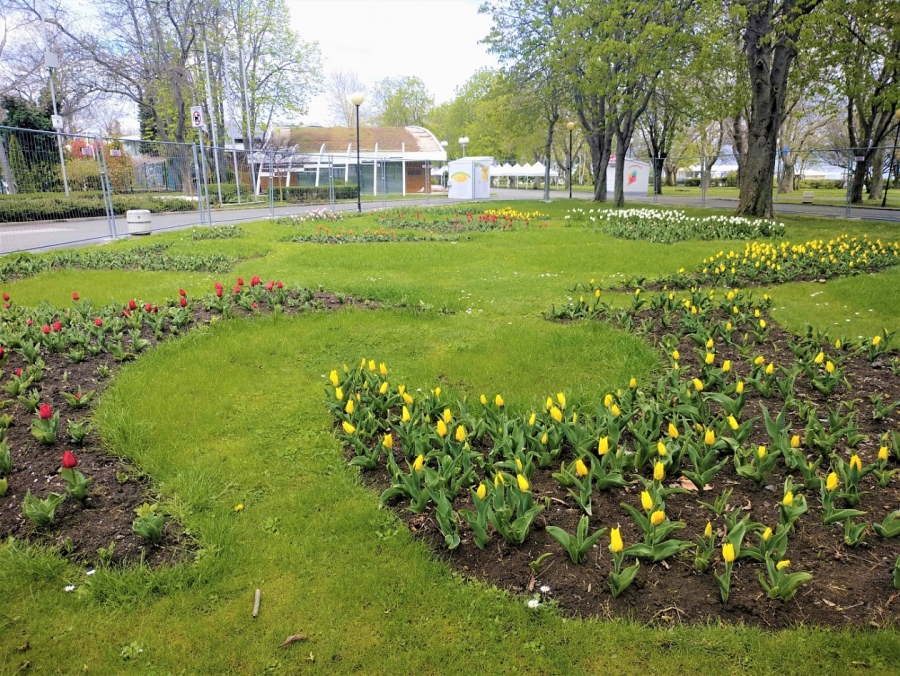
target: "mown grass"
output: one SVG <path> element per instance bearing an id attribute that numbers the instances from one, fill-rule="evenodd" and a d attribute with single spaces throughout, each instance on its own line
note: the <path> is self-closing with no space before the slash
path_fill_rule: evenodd
<path id="1" fill-rule="evenodd" d="M 779 632 L 719 625 L 648 627 L 623 621 L 569 620 L 547 607 L 536 613 L 504 592 L 461 580 L 410 535 L 345 464 L 323 403 L 323 378 L 331 368 L 367 357 L 388 363 L 392 381 L 415 389 L 439 386 L 460 396 L 502 393 L 509 406 L 524 412 L 560 390 L 574 402 L 592 401 L 634 376 L 646 384 L 654 377 L 659 361 L 652 348 L 631 335 L 592 323 L 550 324 L 540 316 L 553 302 L 564 302 L 573 284 L 620 274 L 655 274 L 691 265 L 729 243 L 687 242 L 672 246 L 623 242 L 554 220 L 547 229 L 478 234 L 458 243 L 321 246 L 280 242 L 284 230 L 270 224 L 242 226 L 249 234 L 240 240 L 193 242 L 178 234 L 166 235 L 175 250 L 266 252 L 239 264 L 232 275 L 59 271 L 7 285 L 19 302 L 71 303 L 71 290 L 97 302 L 135 297 L 155 303 L 174 296 L 183 286 L 191 297 L 237 275 L 271 277 L 379 299 L 386 307 L 293 317 L 275 316 L 220 322 L 158 348 L 124 369 L 99 404 L 94 418 L 110 448 L 147 472 L 166 511 L 179 519 L 201 546 L 196 559 L 170 569 L 100 570 L 92 577 L 46 550 L 17 543 L 0 546 L 0 585 L 4 600 L 0 623 L 0 673 L 49 672 L 164 674 L 280 673 L 453 674 L 476 670 L 486 673 L 734 673 L 895 672 L 900 666 L 900 638 L 896 630 L 824 631 L 805 627 Z M 855 307 L 851 325 L 863 335 L 900 327 L 896 269 L 875 275 L 770 289 L 783 322 L 794 329 L 809 321 L 824 327 L 838 320 L 837 306 Z M 790 231 L 814 230 L 830 238 L 848 224 L 800 219 L 787 225 Z M 256 621 L 249 617 L 255 588 L 262 589 L 262 610 Z M 310 640 L 279 650 L 286 635 L 304 632 Z M 518 205 L 561 216 L 563 205 Z"/>

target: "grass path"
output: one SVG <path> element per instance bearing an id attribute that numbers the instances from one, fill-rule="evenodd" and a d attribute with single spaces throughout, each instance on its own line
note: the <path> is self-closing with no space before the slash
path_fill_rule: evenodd
<path id="1" fill-rule="evenodd" d="M 473 242 L 425 244 L 313 246 L 274 242 L 272 225 L 247 226 L 248 238 L 233 241 L 175 243 L 175 247 L 252 251 L 265 256 L 239 264 L 233 275 L 274 277 L 409 305 L 406 309 L 352 310 L 295 317 L 272 316 L 218 323 L 160 347 L 124 369 L 100 403 L 95 418 L 111 446 L 149 474 L 167 510 L 181 520 L 202 545 L 196 561 L 173 569 L 101 571 L 90 577 L 46 551 L 16 543 L 0 546 L 0 674 L 33 673 L 164 674 L 285 673 L 444 674 L 473 673 L 786 673 L 895 673 L 900 666 L 900 636 L 895 630 L 834 632 L 803 628 L 774 633 L 738 627 L 644 627 L 622 621 L 567 621 L 548 608 L 535 612 L 504 592 L 461 580 L 411 537 L 344 463 L 323 402 L 323 376 L 334 366 L 366 357 L 387 362 L 393 380 L 414 389 L 441 386 L 463 396 L 502 393 L 510 406 L 524 411 L 562 390 L 576 406 L 626 384 L 631 375 L 648 383 L 659 363 L 653 350 L 631 335 L 596 324 L 549 324 L 539 316 L 551 303 L 563 301 L 573 283 L 615 274 L 652 274 L 694 264 L 722 245 L 697 242 L 669 246 L 617 241 L 553 221 L 547 229 L 473 235 Z M 214 275 L 61 271 L 16 283 L 19 303 L 45 300 L 64 305 L 76 287 L 84 298 L 164 300 L 183 286 L 191 296 L 210 289 Z M 771 290 L 790 324 L 808 320 L 835 321 L 816 301 L 876 310 L 853 319 L 861 332 L 900 328 L 896 272 Z M 301 632 L 310 640 L 279 650 L 284 637 Z M 254 588 L 263 598 L 259 619 L 250 619 Z M 841 224 L 828 222 L 818 231 L 839 233 Z"/>

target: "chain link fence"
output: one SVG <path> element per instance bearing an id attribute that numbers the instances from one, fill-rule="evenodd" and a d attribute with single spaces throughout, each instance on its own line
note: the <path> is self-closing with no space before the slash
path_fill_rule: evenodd
<path id="1" fill-rule="evenodd" d="M 0 126 L 0 254 L 109 240 L 129 235 L 204 225 L 227 224 L 301 213 L 314 206 L 336 209 L 355 209 L 357 201 L 384 207 L 399 196 L 418 196 L 427 204 L 432 196 L 430 163 L 403 162 L 394 157 L 362 159 L 359 174 L 361 189 L 357 187 L 356 156 L 301 152 L 298 148 L 249 151 L 195 144 L 105 138 L 97 136 L 36 131 Z M 143 218 L 128 214 L 144 212 Z"/>

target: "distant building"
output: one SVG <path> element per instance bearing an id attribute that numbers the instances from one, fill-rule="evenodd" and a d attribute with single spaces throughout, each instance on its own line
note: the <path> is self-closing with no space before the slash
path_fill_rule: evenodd
<path id="1" fill-rule="evenodd" d="M 270 182 L 276 187 L 293 186 L 328 186 L 330 176 L 338 183 L 357 183 L 357 168 L 356 127 L 307 127 L 276 128 L 268 138 L 265 147 L 252 153 L 251 160 L 254 166 L 258 192 L 267 190 Z M 428 193 L 431 189 L 431 163 L 446 163 L 448 155 L 434 134 L 422 126 L 402 127 L 360 127 L 360 190 L 364 194 L 391 194 Z"/>

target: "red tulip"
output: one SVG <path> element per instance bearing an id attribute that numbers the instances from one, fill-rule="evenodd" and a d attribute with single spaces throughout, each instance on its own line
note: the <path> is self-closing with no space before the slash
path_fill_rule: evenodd
<path id="1" fill-rule="evenodd" d="M 154 313 L 157 313 L 158 311 L 158 306 L 154 305 L 152 308 L 152 312 Z"/>
<path id="2" fill-rule="evenodd" d="M 274 286 L 274 281 L 269 281 L 266 287 L 266 290 L 271 292 L 273 290 Z"/>
<path id="3" fill-rule="evenodd" d="M 133 311 L 137 309 L 137 305 L 134 299 L 130 299 L 128 303 L 128 309 Z"/>
<path id="4" fill-rule="evenodd" d="M 241 292 L 241 288 L 240 285 L 236 285 L 234 288 L 234 292 L 235 294 L 239 294 Z"/>
<path id="5" fill-rule="evenodd" d="M 77 465 L 77 459 L 71 451 L 66 450 L 63 454 L 62 459 L 62 464 L 65 469 L 74 469 Z"/>
<path id="6" fill-rule="evenodd" d="M 44 403 L 39 406 L 39 415 L 40 419 L 45 420 L 52 418 L 52 410 L 49 404 Z"/>
<path id="7" fill-rule="evenodd" d="M 150 313 L 152 309 L 152 307 L 150 303 L 145 303 L 144 307 L 144 311 L 148 313 Z"/>
<path id="8" fill-rule="evenodd" d="M 5 350 L 3 346 L 0 346 L 0 360 L 4 356 Z"/>
<path id="9" fill-rule="evenodd" d="M 102 319 L 98 317 L 96 318 L 95 318 L 94 322 L 97 327 L 101 327 L 103 324 Z"/>
<path id="10" fill-rule="evenodd" d="M 48 325 L 43 325 L 42 330 L 42 331 L 45 335 L 50 333 L 51 329 L 52 328 Z"/>
<path id="11" fill-rule="evenodd" d="M 257 307 L 258 309 L 258 304 L 255 300 L 252 304 L 252 308 L 256 309 Z"/>
<path id="12" fill-rule="evenodd" d="M 57 320 L 52 326 L 53 332 L 57 332 L 61 331 L 61 323 Z"/>
<path id="13" fill-rule="evenodd" d="M 280 281 L 278 281 L 276 285 L 277 290 L 278 289 L 282 289 L 283 287 L 283 283 Z"/>
<path id="14" fill-rule="evenodd" d="M 127 309 L 126 309 L 121 313 L 126 317 L 130 317 L 131 315 L 131 311 Z"/>
<path id="15" fill-rule="evenodd" d="M 180 299 L 180 303 L 181 307 L 186 307 L 187 303 L 187 301 L 185 297 L 181 297 Z"/>
<path id="16" fill-rule="evenodd" d="M 237 282 L 238 286 L 242 286 L 244 285 L 244 281 L 242 277 L 238 277 L 237 280 Z"/>
<path id="17" fill-rule="evenodd" d="M 8 294 L 4 292 L 2 297 L 4 301 L 9 301 L 10 298 Z"/>
<path id="18" fill-rule="evenodd" d="M 31 318 L 27 318 L 29 319 L 26 319 L 26 324 L 27 326 L 31 326 L 33 325 L 33 321 Z"/>
<path id="19" fill-rule="evenodd" d="M 221 287 L 217 287 L 215 293 L 216 296 L 218 297 L 222 297 L 223 293 L 223 289 Z"/>
<path id="20" fill-rule="evenodd" d="M 179 289 L 179 295 L 183 297 L 186 296 L 186 293 L 184 289 L 182 288 L 183 289 Z"/>
<path id="21" fill-rule="evenodd" d="M 7 302 L 4 306 L 6 310 L 7 309 L 10 309 L 11 305 L 11 304 Z"/>
<path id="22" fill-rule="evenodd" d="M 73 292 L 72 297 L 72 298 L 74 301 L 78 301 L 80 298 L 79 294 L 77 292 Z"/>
<path id="23" fill-rule="evenodd" d="M 255 286 L 260 285 L 261 281 L 259 276 L 253 276 L 251 280 L 251 286 Z"/>
<path id="24" fill-rule="evenodd" d="M 218 289 L 222 289 L 223 287 L 223 285 L 219 282 L 218 281 L 214 283 L 214 288 Z"/>
<path id="25" fill-rule="evenodd" d="M 21 377 L 22 375 L 22 370 L 21 368 L 17 368 L 15 371 L 16 378 L 17 377 Z"/>

